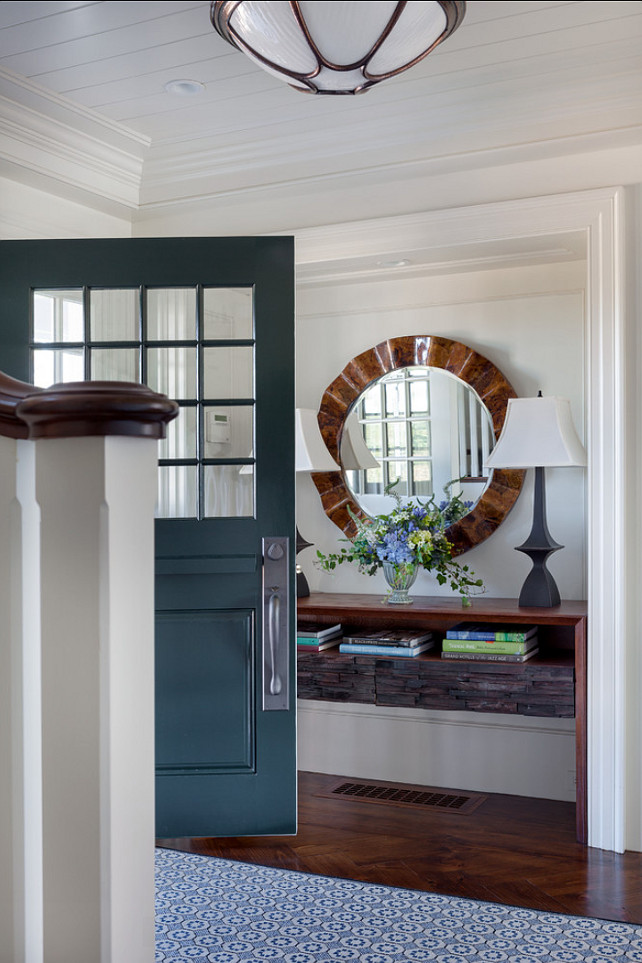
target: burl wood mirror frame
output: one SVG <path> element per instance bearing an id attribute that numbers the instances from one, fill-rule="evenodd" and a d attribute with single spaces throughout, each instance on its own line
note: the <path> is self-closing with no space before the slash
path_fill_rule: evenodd
<path id="1" fill-rule="evenodd" d="M 351 360 L 341 373 L 327 388 L 322 398 L 318 419 L 323 438 L 334 459 L 339 463 L 342 436 L 348 415 L 361 395 L 370 385 L 392 371 L 412 366 L 429 366 L 443 369 L 458 377 L 473 389 L 490 412 L 495 438 L 499 437 L 504 422 L 508 400 L 517 396 L 514 389 L 492 362 L 463 343 L 444 338 L 421 335 L 401 337 L 384 341 Z M 523 483 L 525 471 L 496 469 L 488 486 L 472 510 L 462 519 L 448 528 L 448 538 L 453 544 L 453 555 L 459 555 L 479 544 L 493 533 L 504 519 L 516 501 Z M 348 506 L 356 517 L 366 517 L 349 491 L 343 471 L 313 473 L 326 515 L 351 539 L 356 533 L 356 527 L 348 511 Z"/>

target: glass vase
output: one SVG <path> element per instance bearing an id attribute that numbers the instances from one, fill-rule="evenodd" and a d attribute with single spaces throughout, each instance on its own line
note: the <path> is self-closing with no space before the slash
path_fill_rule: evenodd
<path id="1" fill-rule="evenodd" d="M 418 565 L 412 562 L 396 564 L 383 562 L 383 573 L 391 590 L 384 601 L 388 604 L 405 605 L 412 604 L 413 600 L 409 595 L 409 590 L 416 580 L 418 572 Z"/>

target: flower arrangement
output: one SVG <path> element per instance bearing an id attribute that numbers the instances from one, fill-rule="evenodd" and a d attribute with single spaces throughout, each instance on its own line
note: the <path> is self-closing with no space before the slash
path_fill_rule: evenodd
<path id="1" fill-rule="evenodd" d="M 350 512 L 357 528 L 357 532 L 348 549 L 326 555 L 317 550 L 317 563 L 324 571 L 331 571 L 344 562 L 356 563 L 363 574 L 373 575 L 382 567 L 393 590 L 411 584 L 419 567 L 434 572 L 438 583 L 442 585 L 448 583 L 453 590 L 461 594 L 463 606 L 470 605 L 469 595 L 483 588 L 482 580 L 477 578 L 467 565 L 460 566 L 452 557 L 453 546 L 446 536 L 446 528 L 467 514 L 473 504 L 449 493 L 454 481 L 444 488 L 448 498 L 437 505 L 432 497 L 425 503 L 415 500 L 403 504 L 399 495 L 394 489 L 396 482 L 386 487 L 385 493 L 395 498 L 396 506 L 390 513 L 362 519 Z"/>

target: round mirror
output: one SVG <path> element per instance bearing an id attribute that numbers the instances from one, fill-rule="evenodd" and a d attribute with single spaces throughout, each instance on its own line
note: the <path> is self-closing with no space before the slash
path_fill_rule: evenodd
<path id="1" fill-rule="evenodd" d="M 518 497 L 525 472 L 499 469 L 485 476 L 483 464 L 501 430 L 509 398 L 517 396 L 509 383 L 490 361 L 462 343 L 442 338 L 419 336 L 387 340 L 352 360 L 324 393 L 318 417 L 324 440 L 343 471 L 313 474 L 327 515 L 350 537 L 357 532 L 350 512 L 360 517 L 387 513 L 395 501 L 384 493 L 386 486 L 399 479 L 395 487 L 402 500 L 434 498 L 438 505 L 445 496 L 444 487 L 456 479 L 452 492 L 471 504 L 469 514 L 448 528 L 448 537 L 458 555 L 484 540 L 497 528 Z"/>
<path id="2" fill-rule="evenodd" d="M 348 489 L 361 510 L 370 517 L 392 511 L 396 500 L 384 492 L 392 485 L 403 503 L 416 499 L 423 502 L 432 498 L 438 503 L 456 493 L 471 508 L 478 502 L 490 480 L 483 467 L 494 442 L 491 414 L 470 386 L 449 372 L 435 367 L 413 366 L 394 371 L 377 380 L 360 395 L 347 418 L 341 439 L 340 460 Z"/>

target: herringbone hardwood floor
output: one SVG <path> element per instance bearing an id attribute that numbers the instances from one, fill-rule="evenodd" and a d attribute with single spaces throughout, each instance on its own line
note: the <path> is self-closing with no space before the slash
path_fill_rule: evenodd
<path id="1" fill-rule="evenodd" d="M 202 838 L 161 841 L 161 845 L 208 855 L 313 873 L 466 897 L 550 911 L 642 923 L 642 854 L 615 854 L 581 846 L 575 840 L 574 805 L 566 803 L 492 794 L 469 816 L 454 812 L 416 811 L 410 808 L 343 798 L 330 799 L 315 795 L 336 782 L 336 777 L 301 772 L 299 782 L 299 827 L 296 837 Z"/>

